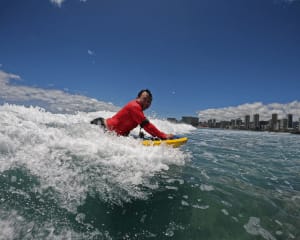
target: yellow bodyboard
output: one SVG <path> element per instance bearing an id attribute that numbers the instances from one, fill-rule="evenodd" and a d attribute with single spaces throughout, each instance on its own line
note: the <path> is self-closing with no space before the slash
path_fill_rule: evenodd
<path id="1" fill-rule="evenodd" d="M 180 146 L 186 143 L 188 139 L 187 137 L 182 137 L 180 138 L 164 140 L 143 140 L 142 143 L 145 146 L 154 146 L 165 145 L 170 146 L 175 148 Z"/>

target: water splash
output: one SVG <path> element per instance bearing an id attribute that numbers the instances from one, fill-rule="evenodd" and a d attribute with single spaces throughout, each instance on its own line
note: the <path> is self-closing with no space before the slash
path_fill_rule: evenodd
<path id="1" fill-rule="evenodd" d="M 118 137 L 112 134 L 106 134 L 96 126 L 89 124 L 90 120 L 99 115 L 106 117 L 114 113 L 105 111 L 94 113 L 78 113 L 74 115 L 64 114 L 54 114 L 37 107 L 26 108 L 21 106 L 11 105 L 0 106 L 0 120 L 1 124 L 0 137 L 0 172 L 16 168 L 23 168 L 31 175 L 38 179 L 39 185 L 35 186 L 35 191 L 43 192 L 51 190 L 62 207 L 66 208 L 72 212 L 76 212 L 76 208 L 83 203 L 87 195 L 96 196 L 102 200 L 120 204 L 133 198 L 144 198 L 148 195 L 140 186 L 144 188 L 152 188 L 156 186 L 149 179 L 159 171 L 168 170 L 170 164 L 183 165 L 188 155 L 179 150 L 165 147 L 144 147 L 136 139 L 125 137 Z M 175 125 L 165 121 L 154 120 L 159 127 L 179 132 L 187 132 L 191 129 L 185 125 Z"/>

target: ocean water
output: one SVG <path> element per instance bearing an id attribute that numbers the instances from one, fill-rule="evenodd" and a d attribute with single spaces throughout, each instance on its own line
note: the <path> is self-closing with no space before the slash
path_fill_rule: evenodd
<path id="1" fill-rule="evenodd" d="M 26 108 L 14 105 L 1 105 L 0 113 L 0 239 L 170 239 L 242 239 L 300 239 L 300 137 L 296 135 L 261 132 L 197 129 L 187 125 L 170 123 L 163 120 L 151 119 L 157 126 L 167 132 L 172 132 L 190 137 L 188 143 L 182 147 L 177 149 L 166 147 L 143 147 L 137 139 L 106 134 L 96 126 L 89 124 L 90 119 L 100 116 L 107 117 L 114 113 L 104 111 L 100 112 L 69 114 L 54 114 L 37 107 Z"/>

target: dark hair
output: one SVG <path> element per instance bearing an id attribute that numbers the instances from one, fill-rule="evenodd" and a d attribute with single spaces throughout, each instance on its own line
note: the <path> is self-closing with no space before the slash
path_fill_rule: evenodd
<path id="1" fill-rule="evenodd" d="M 144 89 L 142 90 L 138 93 L 138 97 L 140 97 L 141 96 L 143 92 L 147 92 L 149 96 L 151 99 L 152 101 L 152 94 L 150 90 L 148 89 Z"/>

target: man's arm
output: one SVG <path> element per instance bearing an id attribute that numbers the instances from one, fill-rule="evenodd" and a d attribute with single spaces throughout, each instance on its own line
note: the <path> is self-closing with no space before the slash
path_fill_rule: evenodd
<path id="1" fill-rule="evenodd" d="M 161 139 L 170 139 L 174 138 L 174 135 L 172 134 L 167 134 L 157 129 L 153 124 L 148 121 L 148 122 L 143 128 L 150 134 L 155 137 L 157 137 Z"/>
<path id="2" fill-rule="evenodd" d="M 171 134 L 167 134 L 161 131 L 154 126 L 145 116 L 142 110 L 135 107 L 131 109 L 131 115 L 138 124 L 143 128 L 151 135 L 155 137 L 157 137 L 161 139 L 166 139 L 173 138 L 173 135 Z"/>
<path id="3" fill-rule="evenodd" d="M 161 139 L 165 139 L 169 138 L 166 136 L 168 135 L 164 133 L 157 129 L 152 123 L 148 122 L 148 124 L 146 124 L 143 128 L 150 134 L 155 137 L 157 137 Z"/>

